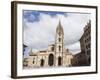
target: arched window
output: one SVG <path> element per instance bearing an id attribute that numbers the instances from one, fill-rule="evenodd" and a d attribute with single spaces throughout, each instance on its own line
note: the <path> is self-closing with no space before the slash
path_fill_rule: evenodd
<path id="1" fill-rule="evenodd" d="M 40 64 L 42 68 L 44 65 L 44 61 L 45 60 L 41 59 L 41 64 Z"/>
<path id="2" fill-rule="evenodd" d="M 51 51 L 54 51 L 54 47 L 51 47 Z"/>
<path id="3" fill-rule="evenodd" d="M 59 51 L 61 51 L 61 46 L 59 44 Z"/>
<path id="4" fill-rule="evenodd" d="M 35 62 L 35 58 L 33 58 L 33 65 Z"/>
<path id="5" fill-rule="evenodd" d="M 48 64 L 49 66 L 53 66 L 54 62 L 54 55 L 52 54 L 49 55 Z"/>
<path id="6" fill-rule="evenodd" d="M 61 66 L 62 64 L 61 65 L 62 59 L 59 55 L 58 60 L 58 66 Z"/>
<path id="7" fill-rule="evenodd" d="M 59 42 L 61 42 L 61 38 L 59 38 Z"/>

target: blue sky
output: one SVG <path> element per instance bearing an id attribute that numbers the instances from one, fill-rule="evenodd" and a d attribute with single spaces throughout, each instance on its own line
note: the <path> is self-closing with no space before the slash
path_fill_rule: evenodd
<path id="1" fill-rule="evenodd" d="M 23 44 L 27 45 L 28 47 L 25 52 L 25 56 L 29 54 L 28 53 L 31 47 L 34 53 L 35 52 L 36 52 L 40 50 L 46 50 L 48 47 L 48 45 L 55 43 L 55 39 L 56 29 L 59 22 L 60 21 L 62 26 L 64 30 L 64 45 L 66 49 L 68 48 L 71 53 L 75 54 L 79 52 L 80 52 L 80 45 L 79 40 L 81 37 L 83 33 L 84 28 L 87 23 L 90 19 L 91 14 L 83 13 L 76 13 L 72 12 L 74 13 L 64 12 L 57 12 L 41 11 L 23 10 L 23 19 L 24 35 L 23 34 L 24 38 Z"/>
<path id="2" fill-rule="evenodd" d="M 28 22 L 40 21 L 39 20 L 40 13 L 47 14 L 51 16 L 52 17 L 54 17 L 58 14 L 66 16 L 68 14 L 65 12 L 57 12 L 51 11 L 53 12 L 47 11 L 33 11 L 27 10 L 23 10 L 23 17 L 25 20 L 26 18 Z M 33 14 L 34 18 L 32 16 Z"/>

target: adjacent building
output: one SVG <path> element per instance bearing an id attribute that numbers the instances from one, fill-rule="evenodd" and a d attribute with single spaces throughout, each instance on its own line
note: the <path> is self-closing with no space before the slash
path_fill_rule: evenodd
<path id="1" fill-rule="evenodd" d="M 90 64 L 91 60 L 91 21 L 89 21 L 85 27 L 84 29 L 84 33 L 80 40 L 81 52 L 83 55 L 84 53 L 86 57 L 86 61 L 87 65 L 90 65 L 91 63 Z"/>
<path id="2" fill-rule="evenodd" d="M 73 56 L 74 57 L 72 61 L 72 65 L 75 66 L 87 66 L 91 65 L 91 22 L 90 20 L 84 28 L 84 32 L 81 38 L 80 37 L 80 42 L 81 52 Z"/>
<path id="3" fill-rule="evenodd" d="M 71 61 L 72 65 L 73 66 L 87 66 L 87 62 L 86 55 L 81 53 L 82 52 L 78 53 L 74 55 L 73 56 L 72 63 Z"/>

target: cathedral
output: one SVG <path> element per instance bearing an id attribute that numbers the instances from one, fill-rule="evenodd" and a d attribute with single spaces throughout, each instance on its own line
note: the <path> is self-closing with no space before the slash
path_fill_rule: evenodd
<path id="1" fill-rule="evenodd" d="M 49 47 L 45 50 L 40 51 L 36 52 L 37 53 L 32 52 L 32 49 L 30 50 L 29 55 L 27 59 L 27 66 L 28 68 L 32 68 L 47 67 L 59 67 L 57 66 L 65 67 L 73 66 L 71 65 L 71 61 L 73 57 L 73 56 L 69 51 L 69 50 L 64 47 L 64 31 L 60 21 L 59 21 L 58 25 L 56 29 L 55 42 L 55 43 L 47 46 Z"/>

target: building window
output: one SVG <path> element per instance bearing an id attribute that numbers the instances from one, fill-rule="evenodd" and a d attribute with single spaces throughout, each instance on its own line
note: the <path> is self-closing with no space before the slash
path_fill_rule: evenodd
<path id="1" fill-rule="evenodd" d="M 90 48 L 90 44 L 88 44 L 89 49 Z"/>
<path id="2" fill-rule="evenodd" d="M 51 51 L 54 51 L 54 47 L 51 47 Z"/>
<path id="3" fill-rule="evenodd" d="M 90 50 L 88 50 L 87 53 L 87 55 L 90 55 Z"/>
<path id="4" fill-rule="evenodd" d="M 33 65 L 35 63 L 35 59 L 33 57 Z"/>
<path id="5" fill-rule="evenodd" d="M 28 62 L 26 57 L 24 60 L 23 66 L 27 66 L 26 67 L 28 66 Z"/>
<path id="6" fill-rule="evenodd" d="M 59 42 L 61 42 L 61 38 L 59 38 Z"/>
<path id="7" fill-rule="evenodd" d="M 61 46 L 59 44 L 59 51 L 61 51 Z"/>
<path id="8" fill-rule="evenodd" d="M 44 61 L 45 60 L 41 59 L 41 64 L 40 64 L 42 68 L 44 65 Z"/>
<path id="9" fill-rule="evenodd" d="M 60 63 L 62 62 L 61 59 L 62 61 L 61 57 L 58 57 L 58 66 L 59 66 L 63 65 Z"/>
<path id="10" fill-rule="evenodd" d="M 88 45 L 86 45 L 86 49 L 88 49 Z"/>

